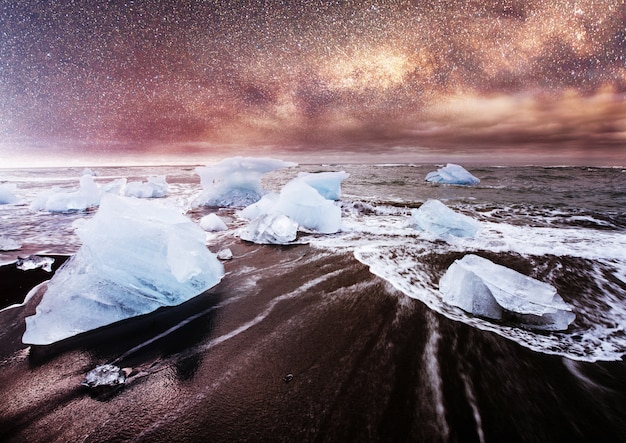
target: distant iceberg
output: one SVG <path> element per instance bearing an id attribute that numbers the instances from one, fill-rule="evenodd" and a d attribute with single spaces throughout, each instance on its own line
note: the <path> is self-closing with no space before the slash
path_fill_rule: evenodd
<path id="1" fill-rule="evenodd" d="M 138 198 L 161 198 L 167 196 L 169 186 L 165 176 L 154 176 L 152 177 L 148 177 L 146 182 L 135 181 L 126 183 L 125 187 L 123 189 L 123 195 Z"/>
<path id="2" fill-rule="evenodd" d="M 476 185 L 481 181 L 459 165 L 449 163 L 444 167 L 440 168 L 436 171 L 430 172 L 427 174 L 425 180 L 429 182 L 444 184 L 463 185 Z"/>
<path id="3" fill-rule="evenodd" d="M 479 222 L 465 215 L 456 212 L 449 208 L 439 200 L 429 199 L 418 208 L 412 211 L 410 224 L 421 230 L 432 233 L 438 236 L 443 237 L 450 235 L 457 237 L 474 237 L 481 227 Z"/>
<path id="4" fill-rule="evenodd" d="M 296 166 L 297 164 L 269 158 L 239 157 L 233 157 L 221 161 L 212 166 L 200 167 L 194 169 L 201 179 L 202 193 L 193 201 L 192 206 L 232 207 L 243 208 L 257 202 L 266 192 L 261 185 L 260 179 L 266 173 L 279 169 Z"/>
<path id="5" fill-rule="evenodd" d="M 10 183 L 0 184 L 0 204 L 17 204 L 21 202 L 21 199 L 14 194 L 17 192 L 17 185 Z"/>
<path id="6" fill-rule="evenodd" d="M 23 343 L 45 345 L 128 318 L 154 311 L 159 307 L 177 305 L 192 298 L 217 284 L 225 273 L 222 264 L 205 246 L 205 234 L 200 227 L 174 208 L 159 206 L 156 202 L 105 194 L 98 211 L 92 219 L 84 223 L 77 231 L 82 243 L 78 252 L 60 268 L 50 281 L 34 316 L 27 317 Z"/>
<path id="7" fill-rule="evenodd" d="M 34 211 L 62 212 L 81 211 L 97 207 L 100 203 L 101 195 L 101 191 L 94 181 L 93 176 L 89 174 L 85 174 L 80 177 L 80 184 L 78 190 L 69 192 L 62 191 L 57 188 L 45 191 L 39 194 L 31 204 L 30 209 Z"/>
<path id="8" fill-rule="evenodd" d="M 475 315 L 491 319 L 513 321 L 527 328 L 550 331 L 566 330 L 571 322 L 575 319 L 575 315 L 559 295 L 554 287 L 478 256 L 470 254 L 454 262 L 448 269 L 439 282 L 439 288 L 445 302 Z"/>

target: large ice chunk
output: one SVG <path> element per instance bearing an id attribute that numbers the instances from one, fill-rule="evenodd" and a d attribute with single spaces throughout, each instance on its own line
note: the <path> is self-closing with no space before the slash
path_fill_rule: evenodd
<path id="1" fill-rule="evenodd" d="M 478 256 L 470 254 L 454 262 L 448 269 L 440 281 L 439 288 L 445 302 L 475 315 L 492 319 L 513 321 L 532 329 L 557 331 L 566 329 L 575 318 L 570 306 L 563 301 L 554 287 Z"/>
<path id="2" fill-rule="evenodd" d="M 81 248 L 52 278 L 34 316 L 26 318 L 26 331 L 23 337 L 23 343 L 44 345 L 124 319 L 151 312 L 160 307 L 176 305 L 192 298 L 218 283 L 224 274 L 223 266 L 205 246 L 205 234 L 198 225 L 173 208 L 163 207 L 150 201 L 105 194 L 97 214 L 77 230 L 82 243 Z"/>
<path id="3" fill-rule="evenodd" d="M 77 211 L 82 211 L 99 206 L 101 196 L 101 192 L 94 180 L 92 175 L 88 174 L 81 176 L 79 189 L 75 191 L 67 192 L 55 189 L 45 191 L 39 194 L 31 204 L 30 208 L 34 211 L 64 212 Z"/>
<path id="4" fill-rule="evenodd" d="M 298 223 L 292 220 L 287 215 L 262 215 L 255 219 L 246 227 L 241 231 L 240 238 L 244 240 L 259 244 L 288 244 L 294 241 L 297 237 Z"/>
<path id="5" fill-rule="evenodd" d="M 151 176 L 153 177 L 148 177 L 146 182 L 137 181 L 129 182 L 126 185 L 123 191 L 123 195 L 139 198 L 159 198 L 167 196 L 169 186 L 165 176 Z"/>
<path id="6" fill-rule="evenodd" d="M 337 172 L 327 172 L 309 173 L 303 172 L 298 175 L 298 179 L 303 181 L 314 188 L 325 198 L 329 200 L 339 200 L 341 196 L 341 185 L 342 181 L 349 177 L 349 174 L 343 171 Z"/>
<path id="7" fill-rule="evenodd" d="M 20 198 L 18 198 L 15 194 L 17 191 L 17 185 L 10 183 L 4 183 L 0 185 L 0 204 L 17 204 L 21 202 Z"/>
<path id="8" fill-rule="evenodd" d="M 465 215 L 456 212 L 449 208 L 439 200 L 429 199 L 418 208 L 413 210 L 410 222 L 415 227 L 424 231 L 433 233 L 438 236 L 444 237 L 449 235 L 459 237 L 474 237 L 481 227 L 479 222 Z"/>
<path id="9" fill-rule="evenodd" d="M 215 165 L 195 168 L 201 179 L 202 193 L 193 201 L 193 206 L 234 207 L 243 208 L 258 201 L 265 193 L 260 181 L 262 175 L 277 169 L 295 166 L 297 164 L 268 158 L 240 157 L 224 159 Z"/>
<path id="10" fill-rule="evenodd" d="M 425 180 L 430 182 L 443 184 L 466 185 L 477 185 L 480 181 L 478 178 L 474 176 L 461 166 L 459 165 L 449 163 L 444 167 L 440 168 L 436 171 L 431 172 L 427 174 Z"/>

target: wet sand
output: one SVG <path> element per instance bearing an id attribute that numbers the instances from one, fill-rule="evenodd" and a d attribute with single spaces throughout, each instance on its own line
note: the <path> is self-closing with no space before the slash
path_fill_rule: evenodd
<path id="1" fill-rule="evenodd" d="M 392 288 L 348 254 L 333 254 L 304 245 L 287 247 L 250 245 L 233 239 L 227 242 L 236 257 L 224 263 L 227 274 L 218 286 L 180 306 L 163 310 L 44 347 L 27 347 L 21 343 L 25 316 L 33 314 L 37 296 L 24 306 L 0 312 L 0 440 L 8 442 L 60 441 L 157 441 L 463 441 L 624 441 L 626 437 L 626 365 L 622 362 L 584 364 L 534 352 L 498 336 L 444 318 Z M 98 365 L 110 362 L 133 369 L 127 384 L 118 389 L 93 392 L 80 384 L 87 372 Z"/>

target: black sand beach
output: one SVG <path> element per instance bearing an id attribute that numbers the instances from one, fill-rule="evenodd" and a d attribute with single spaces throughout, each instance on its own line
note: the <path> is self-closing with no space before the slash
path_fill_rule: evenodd
<path id="1" fill-rule="evenodd" d="M 9 442 L 60 441 L 458 441 L 623 441 L 626 436 L 626 366 L 623 362 L 582 363 L 534 352 L 497 336 L 445 318 L 390 287 L 350 255 L 325 252 L 304 245 L 284 247 L 251 245 L 231 239 L 229 245 L 236 258 L 225 263 L 227 274 L 219 285 L 189 302 L 43 347 L 25 347 L 20 339 L 24 329 L 24 317 L 33 313 L 38 296 L 25 306 L 0 312 L 0 397 L 0 440 Z M 86 373 L 99 364 L 110 363 L 133 369 L 126 384 L 116 389 L 95 391 L 80 385 Z"/>

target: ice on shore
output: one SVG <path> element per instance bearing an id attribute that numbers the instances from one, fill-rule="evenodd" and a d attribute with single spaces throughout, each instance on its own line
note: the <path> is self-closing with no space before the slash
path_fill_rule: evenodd
<path id="1" fill-rule="evenodd" d="M 308 184 L 318 191 L 318 193 L 328 200 L 339 200 L 341 196 L 341 185 L 342 181 L 348 178 L 349 174 L 343 171 L 337 172 L 327 172 L 309 173 L 303 172 L 298 175 L 298 179 Z"/>
<path id="2" fill-rule="evenodd" d="M 294 163 L 268 158 L 240 157 L 233 157 L 221 161 L 212 166 L 200 167 L 194 169 L 201 179 L 202 193 L 193 201 L 192 206 L 232 207 L 243 208 L 257 202 L 266 192 L 261 185 L 261 177 L 266 173 L 279 169 L 296 166 Z"/>
<path id="3" fill-rule="evenodd" d="M 126 183 L 125 187 L 123 189 L 123 195 L 131 197 L 142 198 L 161 198 L 167 196 L 169 186 L 165 176 L 155 176 L 151 177 L 148 177 L 146 182 L 136 181 Z"/>
<path id="4" fill-rule="evenodd" d="M 21 203 L 21 199 L 14 194 L 17 192 L 17 185 L 10 183 L 4 183 L 0 185 L 0 204 L 16 204 Z"/>
<path id="5" fill-rule="evenodd" d="M 211 213 L 201 218 L 199 222 L 199 226 L 205 231 L 209 232 L 213 232 L 224 231 L 228 229 L 227 226 L 221 218 L 215 214 Z"/>
<path id="6" fill-rule="evenodd" d="M 421 230 L 432 233 L 441 237 L 449 236 L 462 237 L 474 237 L 481 227 L 479 222 L 463 214 L 458 213 L 449 208 L 439 200 L 429 199 L 418 208 L 413 210 L 411 217 L 410 224 Z"/>
<path id="7" fill-rule="evenodd" d="M 157 202 L 104 194 L 98 211 L 92 219 L 84 223 L 77 231 L 82 243 L 78 252 L 60 268 L 50 281 L 34 316 L 27 317 L 23 343 L 45 345 L 124 319 L 151 312 L 160 307 L 177 305 L 194 297 L 218 283 L 224 274 L 222 263 L 205 247 L 205 234 L 199 226 L 174 208 L 161 206 Z"/>
<path id="8" fill-rule="evenodd" d="M 99 187 L 95 183 L 92 175 L 87 174 L 80 177 L 80 182 L 79 189 L 75 191 L 69 192 L 62 191 L 57 188 L 45 191 L 39 194 L 31 204 L 30 209 L 34 211 L 63 212 L 78 211 L 82 211 L 96 207 L 100 204 L 101 194 Z"/>
<path id="9" fill-rule="evenodd" d="M 26 271 L 40 268 L 47 272 L 52 272 L 52 266 L 54 262 L 54 258 L 50 257 L 44 257 L 35 255 L 31 255 L 27 257 L 19 257 L 16 262 L 16 266 L 18 269 Z"/>
<path id="10" fill-rule="evenodd" d="M 478 178 L 474 176 L 461 166 L 459 165 L 449 163 L 444 167 L 440 168 L 436 171 L 431 172 L 427 174 L 425 180 L 429 182 L 444 184 L 465 185 L 477 185 L 480 181 Z"/>
<path id="11" fill-rule="evenodd" d="M 0 251 L 8 251 L 19 250 L 22 246 L 20 243 L 15 240 L 11 238 L 6 236 L 0 235 Z"/>
<path id="12" fill-rule="evenodd" d="M 97 367 L 87 373 L 83 382 L 82 385 L 91 388 L 96 388 L 104 386 L 116 386 L 126 383 L 127 373 L 122 369 L 117 366 L 110 364 L 104 364 Z"/>
<path id="13" fill-rule="evenodd" d="M 470 254 L 453 263 L 440 280 L 439 288 L 445 302 L 475 315 L 491 319 L 514 321 L 527 328 L 550 331 L 566 330 L 571 322 L 575 319 L 575 315 L 559 295 L 554 287 L 478 256 Z"/>
<path id="14" fill-rule="evenodd" d="M 288 244 L 294 241 L 297 237 L 298 223 L 294 221 L 287 216 L 282 214 L 276 215 L 266 214 L 256 218 L 251 222 L 241 231 L 240 238 L 257 244 Z"/>

